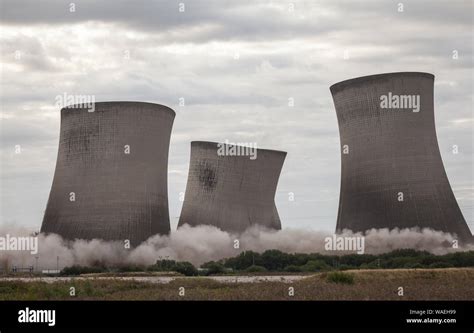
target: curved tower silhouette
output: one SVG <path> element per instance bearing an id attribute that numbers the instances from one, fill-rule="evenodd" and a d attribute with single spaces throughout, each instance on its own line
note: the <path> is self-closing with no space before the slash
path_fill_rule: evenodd
<path id="1" fill-rule="evenodd" d="M 335 84 L 330 88 L 333 98 L 338 119 L 341 145 L 341 179 L 340 198 L 336 230 L 349 229 L 355 231 L 363 231 L 373 228 L 408 228 L 413 227 L 428 228 L 456 234 L 462 240 L 470 240 L 472 236 L 457 203 L 449 183 L 442 161 L 438 145 L 435 128 L 433 101 L 434 75 L 426 73 L 403 72 L 368 76 L 352 79 Z"/>
<path id="2" fill-rule="evenodd" d="M 130 240 L 132 245 L 136 245 L 155 234 L 166 234 L 170 232 L 167 190 L 167 170 L 170 135 L 175 114 L 172 109 L 158 104 L 135 102 L 95 102 L 95 111 L 91 112 L 85 107 L 74 106 L 61 109 L 61 125 L 58 157 L 52 186 L 41 230 L 46 233 L 56 233 L 67 239 L 88 239 L 97 238 L 107 240 Z"/>
<path id="3" fill-rule="evenodd" d="M 249 156 L 240 156 L 222 155 L 219 150 L 223 152 L 237 146 L 207 142 L 196 141 L 191 143 L 191 154 L 189 171 L 185 197 L 179 221 L 178 227 L 187 224 L 194 226 L 206 224 L 215 226 L 225 231 L 241 233 L 250 226 L 259 225 L 273 229 L 281 229 L 281 222 L 275 205 L 274 198 L 281 170 L 286 156 L 286 152 L 262 149 L 256 149 L 256 158 Z"/>

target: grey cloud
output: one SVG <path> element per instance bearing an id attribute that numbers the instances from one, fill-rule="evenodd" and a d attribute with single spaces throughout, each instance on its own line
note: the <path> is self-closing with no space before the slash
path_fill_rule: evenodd
<path id="1" fill-rule="evenodd" d="M 289 3 L 283 2 L 251 1 L 185 1 L 185 12 L 179 12 L 179 1 L 156 1 L 152 2 L 143 0 L 131 2 L 122 0 L 110 2 L 106 1 L 75 1 L 75 12 L 69 12 L 69 3 L 51 0 L 36 2 L 24 0 L 3 0 L 2 5 L 2 19 L 5 24 L 26 25 L 38 24 L 63 25 L 93 21 L 119 24 L 129 28 L 159 34 L 172 31 L 182 33 L 173 36 L 186 40 L 187 31 L 190 27 L 211 26 L 202 36 L 190 33 L 192 37 L 189 41 L 242 39 L 251 40 L 260 40 L 270 36 L 274 39 L 289 39 L 340 30 L 342 22 L 345 28 L 360 27 L 361 20 L 383 18 L 394 20 L 387 24 L 400 25 L 412 22 L 436 22 L 441 25 L 452 24 L 469 24 L 471 20 L 470 11 L 473 5 L 468 1 L 443 2 L 421 1 L 404 1 L 404 13 L 397 12 L 397 2 L 389 0 L 357 2 L 351 1 L 294 1 L 294 12 L 288 10 Z M 328 10 L 329 15 L 319 15 L 321 9 Z M 344 12 L 344 17 L 331 14 Z"/>

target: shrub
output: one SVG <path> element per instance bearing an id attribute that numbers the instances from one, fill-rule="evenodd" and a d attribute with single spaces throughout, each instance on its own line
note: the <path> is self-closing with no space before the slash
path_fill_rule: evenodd
<path id="1" fill-rule="evenodd" d="M 225 272 L 225 268 L 221 263 L 212 261 L 207 263 L 206 263 L 201 266 L 202 268 L 207 269 L 207 275 L 221 274 Z"/>
<path id="2" fill-rule="evenodd" d="M 244 251 L 237 256 L 235 257 L 226 259 L 224 265 L 226 267 L 231 268 L 235 270 L 244 270 L 253 265 L 259 265 L 261 262 L 260 254 L 252 251 Z"/>
<path id="3" fill-rule="evenodd" d="M 175 271 L 176 267 L 177 264 L 175 260 L 157 260 L 155 264 L 150 266 L 148 266 L 147 270 L 150 271 Z"/>
<path id="4" fill-rule="evenodd" d="M 73 266 L 65 267 L 60 271 L 60 275 L 65 275 L 67 276 L 72 275 L 76 275 L 94 273 L 99 273 L 104 272 L 107 270 L 105 268 L 101 267 L 87 267 L 75 265 Z"/>
<path id="5" fill-rule="evenodd" d="M 301 272 L 302 270 L 303 269 L 299 266 L 293 265 L 288 265 L 290 266 L 286 266 L 284 270 L 287 272 Z"/>
<path id="6" fill-rule="evenodd" d="M 249 267 L 245 270 L 248 272 L 265 272 L 268 270 L 265 267 L 256 265 L 253 265 Z"/>
<path id="7" fill-rule="evenodd" d="M 454 266 L 450 263 L 446 262 L 435 262 L 429 265 L 430 268 L 447 268 L 452 267 Z"/>
<path id="8" fill-rule="evenodd" d="M 370 262 L 363 266 L 362 264 L 360 268 L 371 269 L 380 269 L 385 267 L 386 263 L 380 260 L 375 260 L 371 262 Z"/>
<path id="9" fill-rule="evenodd" d="M 409 267 L 414 264 L 418 262 L 416 257 L 406 256 L 408 257 L 394 257 L 387 260 L 387 267 L 390 268 L 405 268 Z"/>
<path id="10" fill-rule="evenodd" d="M 182 274 L 186 276 L 196 276 L 198 275 L 198 271 L 191 263 L 187 262 L 179 262 L 176 264 L 175 271 Z"/>
<path id="11" fill-rule="evenodd" d="M 274 271 L 282 270 L 290 264 L 290 259 L 291 255 L 278 250 L 267 250 L 263 252 L 260 258 L 262 263 L 261 262 L 261 266 L 265 267 L 267 270 Z"/>
<path id="12" fill-rule="evenodd" d="M 327 276 L 327 281 L 332 283 L 347 284 L 351 285 L 354 284 L 354 277 L 352 274 L 341 272 L 329 272 Z"/>
<path id="13" fill-rule="evenodd" d="M 301 270 L 307 272 L 317 272 L 322 270 L 326 270 L 330 267 L 322 260 L 309 260 L 305 265 L 301 266 Z"/>
<path id="14" fill-rule="evenodd" d="M 354 269 L 356 268 L 350 265 L 345 264 L 341 264 L 339 267 L 339 270 L 349 270 Z"/>
<path id="15" fill-rule="evenodd" d="M 144 270 L 144 267 L 142 266 L 124 265 L 117 268 L 118 273 L 119 272 L 140 272 Z"/>

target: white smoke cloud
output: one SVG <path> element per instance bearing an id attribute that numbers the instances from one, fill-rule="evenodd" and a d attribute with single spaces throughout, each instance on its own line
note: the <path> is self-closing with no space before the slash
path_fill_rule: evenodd
<path id="1" fill-rule="evenodd" d="M 270 249 L 277 249 L 290 253 L 310 253 L 343 254 L 338 251 L 329 252 L 325 250 L 325 237 L 331 237 L 333 233 L 300 229 L 268 230 L 254 227 L 239 235 L 230 234 L 212 226 L 191 227 L 186 225 L 166 236 L 158 235 L 151 237 L 136 248 L 126 249 L 123 242 L 118 241 L 86 240 L 65 241 L 57 235 L 49 235 L 39 234 L 38 239 L 38 269 L 55 269 L 59 261 L 59 268 L 74 265 L 89 265 L 102 264 L 111 266 L 122 265 L 151 265 L 159 259 L 172 259 L 182 261 L 189 261 L 196 265 L 212 260 L 236 256 L 245 249 L 260 252 Z M 404 229 L 400 230 L 372 229 L 365 234 L 365 253 L 377 254 L 405 248 L 428 251 L 435 254 L 444 254 L 457 251 L 474 250 L 474 245 L 463 245 L 456 249 L 450 246 L 455 238 L 450 234 L 428 229 Z M 35 256 L 27 251 L 0 251 L 0 263 L 4 266 L 28 267 L 35 264 Z M 7 235 L 26 236 L 32 234 L 27 229 L 8 226 L 0 227 L 0 237 Z M 364 235 L 345 230 L 339 236 L 353 237 Z"/>

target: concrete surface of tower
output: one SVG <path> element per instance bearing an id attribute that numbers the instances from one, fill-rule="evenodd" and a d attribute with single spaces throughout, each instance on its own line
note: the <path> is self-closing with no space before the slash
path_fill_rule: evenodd
<path id="1" fill-rule="evenodd" d="M 170 230 L 167 189 L 167 173 L 170 136 L 175 113 L 172 109 L 158 104 L 135 102 L 96 102 L 94 111 L 82 106 L 65 107 L 61 111 L 61 123 L 59 149 L 53 182 L 42 225 L 41 231 L 47 233 L 56 233 L 67 239 L 80 239 L 129 240 L 132 245 L 136 245 L 155 234 L 167 234 Z"/>
<path id="2" fill-rule="evenodd" d="M 281 229 L 281 224 L 274 200 L 279 177 L 286 156 L 286 152 L 256 148 L 256 158 L 246 155 L 225 154 L 226 151 L 230 151 L 229 146 L 222 143 L 195 141 L 191 143 L 191 157 L 186 191 L 178 226 L 186 224 L 193 226 L 205 224 L 216 226 L 225 231 L 239 233 L 254 225 L 258 225 L 272 229 Z M 240 145 L 234 148 L 242 148 Z"/>
<path id="3" fill-rule="evenodd" d="M 340 198 L 336 230 L 349 229 L 355 231 L 363 231 L 373 228 L 429 228 L 455 234 L 462 240 L 471 240 L 472 236 L 453 193 L 445 171 L 439 150 L 435 128 L 433 92 L 434 76 L 428 73 L 403 72 L 368 76 L 352 79 L 335 84 L 330 88 L 333 98 L 338 119 L 341 145 L 341 177 Z"/>

